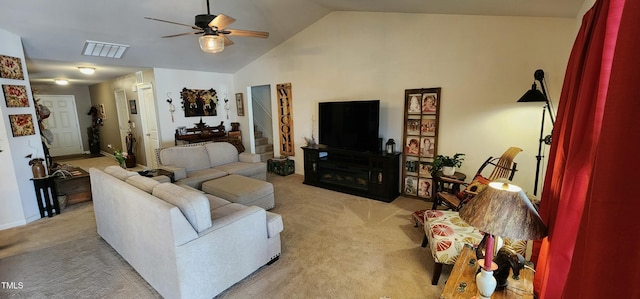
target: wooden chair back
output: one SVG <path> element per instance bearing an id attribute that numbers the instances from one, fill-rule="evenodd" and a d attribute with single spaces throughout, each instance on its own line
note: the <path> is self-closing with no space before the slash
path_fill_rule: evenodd
<path id="1" fill-rule="evenodd" d="M 482 174 L 483 170 L 489 165 L 493 165 L 494 167 L 491 173 L 487 178 L 488 180 L 493 181 L 498 179 L 505 178 L 511 181 L 517 170 L 517 165 L 514 161 L 515 156 L 519 154 L 523 149 L 516 147 L 510 147 L 498 158 L 491 157 L 485 161 L 476 174 Z"/>

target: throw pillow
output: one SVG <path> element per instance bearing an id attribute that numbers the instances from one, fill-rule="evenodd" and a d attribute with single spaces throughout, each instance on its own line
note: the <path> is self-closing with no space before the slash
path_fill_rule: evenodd
<path id="1" fill-rule="evenodd" d="M 460 199 L 464 198 L 468 194 L 477 194 L 486 188 L 490 182 L 490 180 L 478 174 L 474 178 L 465 189 L 461 192 L 459 192 L 458 196 Z"/>

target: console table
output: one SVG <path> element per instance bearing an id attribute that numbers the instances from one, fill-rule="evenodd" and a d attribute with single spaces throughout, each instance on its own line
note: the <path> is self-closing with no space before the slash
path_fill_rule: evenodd
<path id="1" fill-rule="evenodd" d="M 316 145 L 312 146 L 302 147 L 304 154 L 304 183 L 309 185 L 383 201 L 390 202 L 399 196 L 399 187 L 400 173 L 399 169 L 400 153 L 389 154 L 383 153 L 363 152 L 328 148 Z"/>
<path id="2" fill-rule="evenodd" d="M 242 142 L 240 130 L 234 131 L 226 132 L 222 121 L 218 126 L 211 127 L 201 122 L 196 124 L 196 127 L 192 128 L 183 128 L 183 130 L 177 129 L 176 128 L 174 145 L 178 145 L 178 141 L 189 144 L 212 141 L 213 142 L 228 142 L 235 146 L 239 153 L 246 151 Z"/>
<path id="3" fill-rule="evenodd" d="M 60 214 L 61 212 L 57 197 L 58 195 L 55 184 L 53 175 L 41 178 L 35 178 L 31 179 L 33 182 L 36 195 L 37 202 L 41 217 L 52 217 L 56 214 Z"/>

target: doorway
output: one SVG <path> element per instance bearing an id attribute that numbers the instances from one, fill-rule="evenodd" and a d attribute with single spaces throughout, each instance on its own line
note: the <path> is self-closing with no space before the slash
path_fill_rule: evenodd
<path id="1" fill-rule="evenodd" d="M 273 119 L 271 93 L 270 85 L 262 85 L 260 86 L 252 86 L 247 88 L 248 101 L 247 102 L 248 106 L 249 126 L 251 152 L 259 154 L 271 152 L 273 154 L 273 143 L 275 142 L 273 130 Z M 263 143 L 259 139 L 267 139 Z"/>
<path id="2" fill-rule="evenodd" d="M 53 157 L 58 156 L 79 154 L 83 153 L 83 148 L 77 113 L 75 98 L 73 95 L 38 95 L 39 102 L 50 110 L 51 114 L 47 119 L 43 120 L 43 124 L 45 128 L 51 131 L 53 137 L 53 141 L 49 146 L 49 154 Z"/>

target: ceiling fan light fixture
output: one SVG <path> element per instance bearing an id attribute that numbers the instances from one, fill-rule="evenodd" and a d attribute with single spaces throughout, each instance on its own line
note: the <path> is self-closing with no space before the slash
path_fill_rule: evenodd
<path id="1" fill-rule="evenodd" d="M 206 34 L 200 37 L 199 38 L 199 44 L 202 51 L 209 53 L 218 53 L 223 51 L 224 49 L 224 39 L 222 36 L 216 35 L 210 35 Z"/>
<path id="2" fill-rule="evenodd" d="M 78 70 L 82 73 L 87 75 L 91 75 L 95 73 L 95 68 L 87 67 L 78 67 Z"/>

